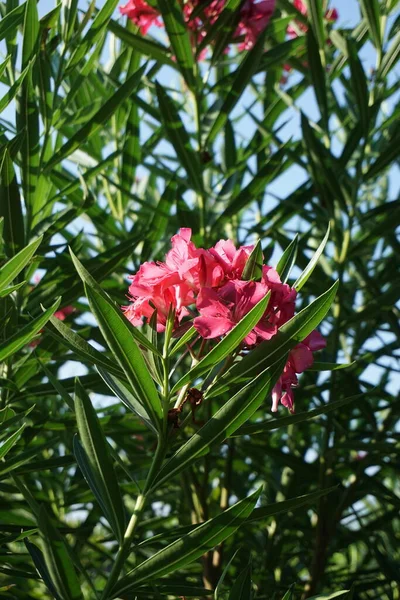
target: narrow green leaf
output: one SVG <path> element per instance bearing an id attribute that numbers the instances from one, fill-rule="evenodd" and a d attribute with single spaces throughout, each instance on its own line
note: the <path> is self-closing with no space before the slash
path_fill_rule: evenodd
<path id="1" fill-rule="evenodd" d="M 82 595 L 79 581 L 70 557 L 66 543 L 59 532 L 54 526 L 50 520 L 43 505 L 40 508 L 38 518 L 38 524 L 43 544 L 45 563 L 52 583 L 61 600 L 82 600 Z"/>
<path id="2" fill-rule="evenodd" d="M 378 0 L 360 0 L 361 7 L 363 15 L 367 22 L 371 35 L 372 41 L 379 54 L 381 52 L 382 46 L 381 24 L 380 21 L 380 6 Z"/>
<path id="3" fill-rule="evenodd" d="M 74 451 L 79 465 L 92 491 L 100 505 L 118 541 L 122 542 L 125 531 L 125 520 L 124 507 L 120 490 L 107 441 L 101 427 L 95 410 L 79 379 L 76 380 L 74 402 L 79 435 L 83 448 L 80 447 L 79 442 L 74 443 Z"/>
<path id="4" fill-rule="evenodd" d="M 181 72 L 190 89 L 195 89 L 195 65 L 189 33 L 183 17 L 183 10 L 178 0 L 156 0 L 164 22 L 166 31 L 168 35 L 174 55 Z"/>
<path id="5" fill-rule="evenodd" d="M 330 402 L 320 407 L 304 412 L 275 419 L 270 419 L 242 427 L 236 432 L 236 436 L 247 435 L 251 435 L 264 434 L 268 431 L 272 431 L 281 427 L 285 427 L 307 421 L 319 416 L 339 409 L 354 402 L 358 399 L 362 398 L 362 395 L 356 395 L 332 402 Z"/>
<path id="6" fill-rule="evenodd" d="M 9 283 L 11 283 L 30 261 L 42 241 L 42 236 L 32 242 L 17 254 L 4 265 L 0 269 L 0 291 L 4 290 Z"/>
<path id="7" fill-rule="evenodd" d="M 158 487 L 186 468 L 200 457 L 208 453 L 214 444 L 220 444 L 248 420 L 266 399 L 282 372 L 286 359 L 286 355 L 284 359 L 257 375 L 251 382 L 244 386 L 219 409 L 206 424 L 185 443 L 176 452 L 163 466 L 154 484 Z"/>
<path id="8" fill-rule="evenodd" d="M 297 255 L 298 247 L 298 234 L 296 234 L 292 241 L 285 250 L 280 259 L 276 268 L 282 282 L 286 283 L 290 274 L 291 270 L 295 263 Z"/>
<path id="9" fill-rule="evenodd" d="M 340 370 L 351 367 L 352 366 L 357 363 L 354 361 L 350 363 L 338 364 L 340 363 L 318 362 L 314 362 L 313 365 L 307 370 L 314 371 L 333 371 Z"/>
<path id="10" fill-rule="evenodd" d="M 16 35 L 18 27 L 23 23 L 27 3 L 24 2 L 6 14 L 0 21 L 0 41 L 10 36 Z"/>
<path id="11" fill-rule="evenodd" d="M 184 567 L 199 558 L 209 550 L 216 546 L 232 535 L 247 519 L 251 514 L 260 495 L 261 488 L 248 497 L 240 501 L 221 514 L 195 528 L 189 533 L 160 551 L 136 567 L 118 582 L 112 591 L 112 598 L 121 597 L 139 583 L 149 580 L 159 578 Z"/>
<path id="12" fill-rule="evenodd" d="M 263 262 L 263 256 L 261 244 L 260 240 L 258 240 L 246 262 L 242 275 L 241 279 L 251 281 L 261 281 Z"/>
<path id="13" fill-rule="evenodd" d="M 391 138 L 385 146 L 381 150 L 379 155 L 376 159 L 371 165 L 364 177 L 366 181 L 373 178 L 377 177 L 380 173 L 395 161 L 399 157 L 400 153 L 399 149 L 400 147 L 400 133 Z"/>
<path id="14" fill-rule="evenodd" d="M 3 156 L 0 159 L 0 218 L 3 217 L 4 233 L 4 238 L 7 255 L 12 256 L 24 246 L 25 240 L 24 218 L 22 208 L 21 197 L 14 167 L 10 154 L 9 149 L 5 148 Z"/>
<path id="15" fill-rule="evenodd" d="M 319 0 L 305 0 L 308 7 L 309 18 L 311 23 L 314 36 L 318 43 L 319 48 L 322 50 L 325 48 L 325 37 L 324 24 L 323 3 Z"/>
<path id="16" fill-rule="evenodd" d="M 59 297 L 55 303 L 40 316 L 31 321 L 29 324 L 22 328 L 15 334 L 0 345 L 0 362 L 15 353 L 24 346 L 28 344 L 31 339 L 39 332 L 54 313 L 60 305 L 61 300 Z"/>
<path id="17" fill-rule="evenodd" d="M 235 326 L 213 349 L 204 356 L 204 358 L 191 369 L 176 383 L 171 391 L 172 394 L 188 383 L 196 379 L 211 369 L 231 354 L 256 325 L 264 314 L 267 308 L 271 293 L 270 290 Z"/>
<path id="18" fill-rule="evenodd" d="M 337 598 L 341 598 L 344 600 L 348 594 L 349 594 L 350 590 L 343 590 L 345 591 L 340 591 L 330 595 L 329 596 L 321 595 L 310 597 L 309 600 L 333 600 Z"/>
<path id="19" fill-rule="evenodd" d="M 385 80 L 388 75 L 397 63 L 400 57 L 400 31 L 398 31 L 392 42 L 390 46 L 384 55 L 377 73 L 377 78 L 381 79 L 382 81 Z"/>
<path id="20" fill-rule="evenodd" d="M 16 444 L 20 437 L 26 425 L 24 423 L 18 430 L 3 442 L 0 442 L 0 460 L 4 458 L 11 448 Z"/>
<path id="21" fill-rule="evenodd" d="M 327 96 L 326 83 L 326 70 L 321 61 L 320 51 L 314 34 L 313 28 L 309 28 L 307 32 L 307 44 L 308 60 L 311 77 L 313 84 L 313 88 L 321 115 L 322 123 L 326 132 L 328 129 L 328 125 L 329 117 Z M 317 4 L 321 5 L 321 2 L 318 0 Z"/>
<path id="22" fill-rule="evenodd" d="M 55 334 L 50 327 L 45 328 L 47 332 L 58 341 L 63 343 L 85 361 L 87 361 L 91 364 L 102 367 L 114 375 L 121 377 L 123 375 L 123 371 L 118 367 L 101 352 L 96 349 L 59 319 L 52 317 L 49 321 L 61 335 L 62 338 Z"/>
<path id="23" fill-rule="evenodd" d="M 239 551 L 240 550 L 236 550 L 226 565 L 220 577 L 217 585 L 214 592 L 213 600 L 219 600 L 223 597 L 223 593 L 222 589 L 223 583 L 231 565 L 236 556 Z"/>
<path id="24" fill-rule="evenodd" d="M 233 75 L 232 85 L 226 95 L 223 104 L 219 113 L 215 120 L 207 139 L 207 145 L 212 144 L 218 134 L 225 124 L 229 116 L 236 105 L 257 69 L 264 51 L 265 30 L 258 38 L 252 49 L 245 53 L 245 57 L 240 64 Z"/>
<path id="25" fill-rule="evenodd" d="M 100 39 L 118 3 L 118 0 L 107 0 L 98 12 L 92 24 L 79 44 L 73 53 L 66 67 L 66 72 L 71 71 L 75 68 L 82 59 L 88 55 L 90 50 Z"/>
<path id="26" fill-rule="evenodd" d="M 174 149 L 182 165 L 185 169 L 192 186 L 197 191 L 201 191 L 203 187 L 201 176 L 201 167 L 198 153 L 194 151 L 190 141 L 190 138 L 185 128 L 177 110 L 173 102 L 169 97 L 160 84 L 156 83 L 156 87 L 158 100 L 162 119 L 168 138 Z"/>
<path id="27" fill-rule="evenodd" d="M 317 265 L 318 261 L 324 250 L 330 234 L 330 224 L 328 224 L 327 231 L 321 243 L 314 254 L 307 266 L 302 273 L 295 282 L 293 286 L 298 292 L 305 284 L 308 280 Z"/>
<path id="28" fill-rule="evenodd" d="M 104 127 L 104 123 L 112 116 L 120 105 L 134 92 L 140 84 L 147 65 L 143 65 L 123 84 L 119 88 L 84 126 L 80 129 L 60 148 L 46 165 L 46 171 L 51 170 L 54 166 L 67 157 L 81 146 L 82 143 L 87 141 Z"/>
<path id="29" fill-rule="evenodd" d="M 161 44 L 155 41 L 129 31 L 126 27 L 123 27 L 114 20 L 110 20 L 108 28 L 112 33 L 126 44 L 134 49 L 139 51 L 143 54 L 155 60 L 159 63 L 167 65 L 177 70 L 177 64 L 171 58 L 168 48 Z"/>
<path id="30" fill-rule="evenodd" d="M 58 593 L 51 579 L 50 574 L 47 568 L 43 554 L 37 546 L 29 541 L 30 540 L 25 540 L 25 544 L 28 551 L 31 556 L 36 569 L 39 575 L 50 592 L 53 596 L 55 600 L 64 600 Z"/>
<path id="31" fill-rule="evenodd" d="M 7 296 L 16 291 L 22 287 L 26 284 L 26 281 L 23 281 L 20 283 L 0 291 L 0 298 L 6 297 Z"/>
<path id="32" fill-rule="evenodd" d="M 0 112 L 1 114 L 14 99 L 17 95 L 27 75 L 31 68 L 32 64 L 30 62 L 27 66 L 2 98 L 0 98 Z"/>
<path id="33" fill-rule="evenodd" d="M 339 283 L 335 281 L 335 284 L 281 327 L 276 335 L 270 340 L 263 342 L 250 353 L 230 368 L 209 391 L 207 395 L 211 397 L 217 395 L 230 388 L 233 383 L 247 380 L 255 377 L 259 373 L 272 365 L 286 355 L 295 346 L 302 341 L 316 328 L 326 315 L 335 297 Z"/>
<path id="34" fill-rule="evenodd" d="M 251 600 L 253 596 L 252 592 L 251 569 L 251 564 L 249 563 L 245 568 L 239 575 L 235 581 L 229 595 L 229 600 Z"/>
<path id="35" fill-rule="evenodd" d="M 169 356 L 173 355 L 183 347 L 194 337 L 197 332 L 195 328 L 193 326 L 185 332 L 175 343 L 172 347 L 170 351 Z"/>
<path id="36" fill-rule="evenodd" d="M 107 385 L 121 402 L 132 412 L 140 418 L 153 432 L 157 434 L 157 430 L 151 421 L 148 414 L 143 406 L 140 402 L 121 380 L 107 372 L 102 367 L 97 367 L 98 372 Z"/>
<path id="37" fill-rule="evenodd" d="M 85 290 L 92 311 L 99 325 L 101 331 L 116 359 L 124 371 L 135 393 L 140 400 L 156 428 L 159 428 L 163 413 L 159 395 L 145 363 L 141 352 L 131 332 L 132 326 L 119 309 L 115 307 L 113 303 L 95 290 L 85 284 Z"/>
<path id="38" fill-rule="evenodd" d="M 170 215 L 171 209 L 174 204 L 176 197 L 178 186 L 174 179 L 167 184 L 163 193 L 157 205 L 157 209 L 154 214 L 149 225 L 149 229 L 144 242 L 141 257 L 141 262 L 148 260 L 155 245 L 165 234 Z"/>
<path id="39" fill-rule="evenodd" d="M 282 599 L 283 600 L 293 600 L 293 595 L 294 583 L 289 590 L 286 593 Z"/>
<path id="40" fill-rule="evenodd" d="M 361 124 L 364 137 L 368 135 L 370 119 L 369 116 L 369 92 L 365 73 L 360 60 L 357 46 L 354 40 L 348 38 L 347 43 L 348 57 L 351 75 L 351 82 L 357 106 Z"/>

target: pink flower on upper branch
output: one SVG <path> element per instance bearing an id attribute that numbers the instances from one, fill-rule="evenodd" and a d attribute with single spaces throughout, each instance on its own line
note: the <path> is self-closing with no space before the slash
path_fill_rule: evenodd
<path id="1" fill-rule="evenodd" d="M 134 23 L 139 27 L 142 35 L 146 35 L 151 26 L 154 25 L 158 27 L 162 27 L 162 22 L 159 18 L 159 14 L 158 10 L 149 5 L 143 0 L 129 0 L 125 5 L 119 7 L 121 14 L 125 15 Z"/>
<path id="2" fill-rule="evenodd" d="M 267 26 L 271 18 L 275 8 L 275 0 L 245 0 L 240 13 L 240 21 L 234 37 L 240 37 L 244 36 L 244 40 L 239 46 L 239 50 L 247 50 L 251 49 L 258 38 Z"/>

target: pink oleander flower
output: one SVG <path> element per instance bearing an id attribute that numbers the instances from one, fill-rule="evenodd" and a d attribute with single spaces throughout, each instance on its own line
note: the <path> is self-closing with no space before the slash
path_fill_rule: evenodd
<path id="1" fill-rule="evenodd" d="M 293 389 L 298 383 L 297 374 L 301 373 L 311 367 L 314 361 L 313 352 L 320 350 L 326 347 L 326 341 L 318 331 L 315 330 L 294 348 L 290 351 L 288 360 L 281 376 L 274 388 L 272 394 L 272 411 L 277 412 L 279 401 L 293 413 L 294 411 L 294 396 Z"/>
<path id="2" fill-rule="evenodd" d="M 244 40 L 239 46 L 239 50 L 248 50 L 252 48 L 257 39 L 267 26 L 271 18 L 275 8 L 275 0 L 245 0 L 240 13 L 240 21 L 234 37 L 240 37 L 244 36 Z"/>
<path id="3" fill-rule="evenodd" d="M 146 35 L 151 26 L 154 25 L 158 27 L 162 27 L 162 22 L 159 18 L 160 14 L 157 9 L 154 8 L 148 4 L 143 0 L 128 0 L 127 4 L 119 7 L 121 14 L 125 15 L 135 24 L 139 27 L 142 35 Z"/>
<path id="4" fill-rule="evenodd" d="M 291 38 L 298 37 L 300 31 L 307 32 L 308 28 L 306 24 L 302 22 L 296 20 L 295 22 L 296 26 L 290 25 L 287 28 L 287 33 Z M 336 21 L 339 17 L 338 11 L 334 8 L 326 11 L 324 16 L 325 20 L 332 23 Z M 306 16 L 308 14 L 308 10 L 306 4 L 301 0 L 294 0 L 293 5 L 301 14 Z"/>
<path id="5" fill-rule="evenodd" d="M 227 334 L 270 291 L 270 298 L 263 316 L 242 342 L 242 349 L 246 350 L 276 335 L 280 327 L 294 316 L 295 310 L 296 290 L 281 281 L 277 270 L 267 265 L 263 265 L 260 281 L 248 281 L 242 279 L 244 268 L 254 246 L 242 246 L 237 249 L 231 240 L 221 240 L 209 249 L 197 248 L 191 239 L 191 230 L 183 227 L 171 240 L 171 248 L 167 253 L 163 262 L 147 262 L 141 265 L 136 274 L 130 277 L 129 295 L 130 305 L 122 307 L 126 316 L 135 327 L 151 320 L 155 310 L 157 311 L 157 332 L 164 331 L 171 306 L 174 310 L 173 335 L 180 337 L 192 324 L 203 339 L 218 339 Z M 292 411 L 294 402 L 293 387 L 297 385 L 297 376 L 313 364 L 313 352 L 325 347 L 325 341 L 316 330 L 291 351 L 282 375 L 273 390 L 273 411 L 277 409 L 279 401 Z"/>

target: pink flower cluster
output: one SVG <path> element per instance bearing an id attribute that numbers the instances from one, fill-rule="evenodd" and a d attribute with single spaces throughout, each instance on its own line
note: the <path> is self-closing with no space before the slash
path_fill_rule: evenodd
<path id="1" fill-rule="evenodd" d="M 292 38 L 298 37 L 298 31 L 306 32 L 308 28 L 305 24 L 299 21 L 295 21 L 297 27 L 294 27 L 291 25 L 288 26 L 287 31 L 288 35 Z M 338 11 L 334 8 L 326 11 L 324 16 L 325 20 L 332 23 L 336 22 L 339 17 Z M 306 16 L 308 14 L 308 10 L 306 4 L 301 0 L 294 0 L 293 5 L 301 14 Z"/>
<path id="2" fill-rule="evenodd" d="M 242 279 L 244 268 L 253 248 L 252 246 L 241 246 L 238 250 L 231 240 L 220 240 L 214 247 L 207 249 L 197 248 L 191 240 L 191 229 L 183 228 L 171 240 L 172 247 L 165 257 L 165 262 L 147 262 L 142 264 L 136 274 L 130 277 L 129 297 L 131 304 L 123 308 L 126 316 L 133 325 L 139 326 L 150 319 L 157 309 L 157 331 L 164 331 L 171 306 L 175 313 L 174 334 L 179 337 L 192 324 L 203 339 L 216 339 L 226 334 L 270 291 L 270 299 L 264 315 L 243 341 L 243 348 L 249 348 L 273 337 L 281 326 L 294 316 L 296 291 L 287 284 L 282 282 L 276 270 L 264 264 L 260 281 L 248 281 Z M 313 362 L 313 352 L 325 347 L 325 340 L 315 331 L 291 351 L 284 371 L 273 392 L 273 411 L 277 410 L 279 398 L 292 412 L 293 408 L 293 386 L 297 384 L 297 375 L 311 366 Z"/>
<path id="3" fill-rule="evenodd" d="M 275 0 L 244 0 L 240 9 L 239 22 L 233 38 L 239 42 L 239 50 L 247 50 L 252 48 L 258 37 L 266 27 L 273 13 L 275 6 Z M 215 23 L 225 7 L 226 0 L 213 0 L 200 9 L 203 0 L 181 0 L 184 19 L 192 35 L 193 46 L 199 45 L 206 35 L 210 26 Z M 127 15 L 129 19 L 139 27 L 142 35 L 146 34 L 152 25 L 163 27 L 158 10 L 149 5 L 145 0 L 128 0 L 127 4 L 120 7 L 121 14 Z M 199 59 L 204 58 L 206 50 L 199 54 Z"/>

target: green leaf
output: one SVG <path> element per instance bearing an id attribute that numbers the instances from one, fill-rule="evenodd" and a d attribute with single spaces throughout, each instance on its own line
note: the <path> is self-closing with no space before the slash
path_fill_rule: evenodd
<path id="1" fill-rule="evenodd" d="M 249 281 L 261 281 L 263 262 L 263 256 L 261 244 L 260 240 L 258 240 L 246 262 L 242 275 L 241 279 Z"/>
<path id="2" fill-rule="evenodd" d="M 107 0 L 98 12 L 91 26 L 73 53 L 65 69 L 66 72 L 71 71 L 75 68 L 82 59 L 88 55 L 91 48 L 101 37 L 118 3 L 118 0 Z"/>
<path id="3" fill-rule="evenodd" d="M 3 156 L 0 159 L 0 218 L 4 217 L 4 238 L 7 255 L 13 255 L 24 246 L 25 240 L 24 220 L 19 186 L 17 181 L 13 163 L 10 154 L 9 149 L 5 148 Z"/>
<path id="4" fill-rule="evenodd" d="M 351 75 L 351 82 L 358 110 L 363 133 L 365 137 L 368 135 L 370 119 L 369 116 L 369 92 L 366 77 L 358 53 L 358 49 L 356 43 L 351 39 L 347 39 L 347 45 L 348 57 Z"/>
<path id="5" fill-rule="evenodd" d="M 211 369 L 231 354 L 257 324 L 265 312 L 267 308 L 271 293 L 270 290 L 232 329 L 214 348 L 204 356 L 204 358 L 191 369 L 176 383 L 171 391 L 172 394 L 188 383 L 196 379 Z"/>
<path id="6" fill-rule="evenodd" d="M 11 36 L 16 35 L 18 27 L 23 23 L 27 3 L 25 2 L 15 8 L 2 17 L 0 21 L 0 41 L 7 37 Z"/>
<path id="7" fill-rule="evenodd" d="M 43 545 L 45 562 L 52 584 L 61 600 L 83 600 L 80 584 L 69 554 L 68 548 L 63 538 L 51 522 L 47 514 L 43 505 L 42 505 L 39 512 L 38 519 L 38 525 L 41 535 Z"/>
<path id="8" fill-rule="evenodd" d="M 245 568 L 239 575 L 234 583 L 229 596 L 229 600 L 251 600 L 253 596 L 252 591 L 251 571 L 251 567 L 250 562 Z"/>
<path id="9" fill-rule="evenodd" d="M 3 442 L 0 442 L 0 460 L 4 458 L 11 448 L 16 444 L 20 437 L 26 425 L 24 423 L 18 430 L 7 439 Z"/>
<path id="10" fill-rule="evenodd" d="M 42 236 L 24 248 L 4 265 L 0 269 L 0 291 L 4 290 L 17 276 L 29 262 L 35 253 L 42 240 Z"/>
<path id="11" fill-rule="evenodd" d="M 26 281 L 25 281 L 20 282 L 20 283 L 0 291 L 0 298 L 6 297 L 7 296 L 16 291 L 22 287 L 26 284 Z"/>
<path id="12" fill-rule="evenodd" d="M 208 136 L 206 144 L 209 145 L 214 141 L 220 131 L 224 126 L 227 121 L 230 114 L 242 96 L 245 89 L 256 72 L 264 51 L 265 30 L 258 38 L 253 48 L 245 53 L 245 57 L 240 64 L 232 76 L 232 84 L 226 95 L 220 111 L 216 118 Z"/>
<path id="13" fill-rule="evenodd" d="M 345 599 L 345 597 L 349 594 L 350 590 L 343 590 L 345 591 L 340 591 L 330 595 L 329 596 L 321 595 L 311 597 L 307 600 L 332 600 L 337 598 L 341 598 Z"/>
<path id="14" fill-rule="evenodd" d="M 282 282 L 286 283 L 290 274 L 291 270 L 295 263 L 297 257 L 298 245 L 298 234 L 296 234 L 292 241 L 285 250 L 280 259 L 276 268 Z"/>
<path id="15" fill-rule="evenodd" d="M 50 327 L 46 327 L 46 331 L 55 339 L 63 343 L 85 361 L 87 361 L 91 364 L 102 367 L 114 375 L 121 377 L 123 375 L 123 371 L 118 367 L 101 352 L 96 349 L 59 319 L 55 317 L 51 317 L 50 322 L 62 336 L 61 338 L 56 334 L 54 333 Z"/>
<path id="16" fill-rule="evenodd" d="M 168 35 L 174 55 L 181 72 L 190 89 L 195 89 L 195 65 L 189 33 L 183 17 L 182 7 L 177 0 L 156 0 L 164 22 L 166 31 Z"/>
<path id="17" fill-rule="evenodd" d="M 293 599 L 293 595 L 294 583 L 288 591 L 287 591 L 285 595 L 282 599 L 283 600 L 295 600 Z"/>
<path id="18" fill-rule="evenodd" d="M 118 362 L 124 371 L 133 390 L 141 402 L 156 428 L 159 429 L 163 414 L 161 401 L 154 383 L 147 368 L 142 354 L 131 332 L 132 326 L 123 314 L 121 310 L 115 307 L 113 303 L 95 290 L 85 284 L 85 291 L 92 311 L 98 323 L 103 336 Z"/>
<path id="19" fill-rule="evenodd" d="M 25 544 L 27 549 L 28 550 L 37 571 L 40 576 L 50 592 L 53 596 L 55 600 L 63 600 L 57 591 L 52 581 L 48 570 L 45 561 L 43 554 L 37 546 L 29 541 L 30 540 L 25 540 Z"/>
<path id="20" fill-rule="evenodd" d="M 22 328 L 15 334 L 0 344 L 0 362 L 5 360 L 8 357 L 15 353 L 24 346 L 28 344 L 35 335 L 42 329 L 45 324 L 59 307 L 61 299 L 58 298 L 55 303 L 40 316 L 31 321 L 29 324 Z"/>
<path id="21" fill-rule="evenodd" d="M 233 534 L 246 520 L 250 516 L 259 497 L 261 488 L 248 497 L 240 501 L 216 517 L 205 522 L 137 566 L 118 582 L 112 591 L 112 598 L 121 597 L 139 583 L 162 577 L 184 567 L 202 556 L 209 550 L 218 545 Z"/>
<path id="22" fill-rule="evenodd" d="M 308 505 L 314 503 L 321 498 L 338 489 L 336 485 L 325 489 L 279 502 L 260 507 L 254 510 L 251 516 L 248 520 L 248 522 L 253 522 L 266 519 L 274 515 L 282 513 L 286 513 Z"/>
<path id="23" fill-rule="evenodd" d="M 167 184 L 163 193 L 157 205 L 157 209 L 154 214 L 149 225 L 149 229 L 144 242 L 141 257 L 141 262 L 148 260 L 156 244 L 165 234 L 170 215 L 171 209 L 174 204 L 176 197 L 178 186 L 174 179 Z"/>
<path id="24" fill-rule="evenodd" d="M 132 95 L 140 84 L 147 65 L 145 64 L 140 68 L 121 85 L 117 90 L 85 125 L 74 134 L 55 154 L 46 165 L 46 171 L 50 170 L 61 161 L 67 157 L 81 146 L 83 142 L 86 142 L 103 128 L 105 123 L 115 112 L 119 106 Z"/>
<path id="25" fill-rule="evenodd" d="M 196 191 L 202 191 L 203 185 L 201 175 L 201 167 L 198 154 L 191 145 L 190 138 L 185 128 L 177 110 L 173 102 L 169 97 L 160 84 L 156 83 L 156 90 L 163 123 L 169 140 L 173 147 L 182 165 L 185 169 L 192 186 Z"/>
<path id="26" fill-rule="evenodd" d="M 293 286 L 297 292 L 304 286 L 313 272 L 318 262 L 318 261 L 324 250 L 330 234 L 330 224 L 328 224 L 327 231 L 321 243 L 314 254 L 307 266 L 301 274 L 296 281 Z"/>
<path id="27" fill-rule="evenodd" d="M 116 377 L 108 373 L 102 367 L 97 367 L 98 372 L 107 385 L 128 409 L 140 418 L 153 432 L 157 434 L 157 430 L 151 421 L 148 414 L 143 406 L 134 394 L 125 386 L 123 382 Z"/>
<path id="28" fill-rule="evenodd" d="M 172 356 L 183 347 L 197 334 L 197 330 L 192 326 L 175 342 L 170 351 L 169 356 Z"/>
<path id="29" fill-rule="evenodd" d="M 339 409 L 347 405 L 352 403 L 358 399 L 362 398 L 362 393 L 354 396 L 348 397 L 343 399 L 328 403 L 322 406 L 308 411 L 286 416 L 276 419 L 270 419 L 242 427 L 236 432 L 236 436 L 264 434 L 268 431 L 272 431 L 281 427 L 285 427 L 307 421 L 319 416 Z"/>
<path id="30" fill-rule="evenodd" d="M 226 565 L 220 577 L 217 585 L 214 592 L 213 600 L 221 600 L 223 593 L 222 589 L 223 583 L 231 565 L 236 556 L 239 551 L 240 550 L 236 550 Z"/>
<path id="31" fill-rule="evenodd" d="M 318 43 L 319 48 L 322 50 L 325 48 L 325 37 L 324 24 L 323 3 L 319 0 L 305 0 L 308 7 L 309 18 L 311 23 L 314 36 Z"/>
<path id="32" fill-rule="evenodd" d="M 312 366 L 307 369 L 310 371 L 333 371 L 340 370 L 351 367 L 352 366 L 357 363 L 354 361 L 350 363 L 339 364 L 341 363 L 318 362 L 314 362 Z"/>
<path id="33" fill-rule="evenodd" d="M 95 410 L 92 405 L 91 401 L 77 377 L 75 388 L 74 402 L 79 435 L 82 445 L 74 438 L 74 452 L 80 468 L 89 486 L 97 500 L 117 539 L 121 544 L 125 531 L 125 520 L 124 507 L 118 482 L 115 472 L 108 443 L 102 430 Z"/>
<path id="34" fill-rule="evenodd" d="M 177 70 L 177 64 L 171 58 L 168 48 L 155 41 L 129 31 L 126 27 L 123 27 L 114 20 L 110 20 L 108 27 L 109 30 L 127 45 L 147 56 L 155 60 L 159 63 L 167 65 Z"/>
<path id="35" fill-rule="evenodd" d="M 17 95 L 28 73 L 31 69 L 33 63 L 29 63 L 26 67 L 22 72 L 18 78 L 0 100 L 0 112 L 1 114 L 14 99 Z"/>
<path id="36" fill-rule="evenodd" d="M 264 341 L 241 360 L 230 368 L 216 383 L 207 394 L 210 397 L 216 396 L 226 390 L 231 388 L 232 384 L 251 379 L 283 357 L 295 346 L 302 341 L 316 328 L 326 315 L 335 297 L 339 283 L 335 281 L 335 284 L 281 327 L 272 339 Z"/>
<path id="37" fill-rule="evenodd" d="M 381 24 L 380 19 L 380 8 L 378 0 L 360 0 L 361 9 L 365 19 L 366 19 L 371 35 L 372 41 L 379 54 L 381 52 L 382 46 Z"/>
<path id="38" fill-rule="evenodd" d="M 385 169 L 390 165 L 399 157 L 400 137 L 400 133 L 396 134 L 398 135 L 394 135 L 382 149 L 379 155 L 375 161 L 370 165 L 369 170 L 365 173 L 364 177 L 366 181 L 373 178 L 377 176 Z"/>
<path id="39" fill-rule="evenodd" d="M 307 32 L 307 42 L 308 60 L 311 77 L 313 84 L 313 88 L 321 115 L 323 126 L 326 132 L 328 129 L 328 125 L 329 117 L 327 96 L 326 83 L 326 70 L 322 64 L 321 60 L 320 51 L 312 28 L 309 28 Z M 317 4 L 322 5 L 319 0 Z"/>
<path id="40" fill-rule="evenodd" d="M 155 485 L 159 486 L 168 481 L 175 475 L 185 469 L 200 457 L 208 453 L 214 444 L 220 444 L 249 419 L 265 400 L 281 374 L 286 360 L 286 355 L 284 359 L 257 375 L 251 382 L 244 386 L 221 407 L 204 426 L 176 451 L 174 455 L 165 463 L 157 477 Z"/>
<path id="41" fill-rule="evenodd" d="M 382 79 L 380 80 L 384 81 L 392 69 L 397 63 L 400 57 L 400 31 L 398 31 L 392 42 L 390 46 L 384 55 L 377 73 L 377 78 Z"/>

